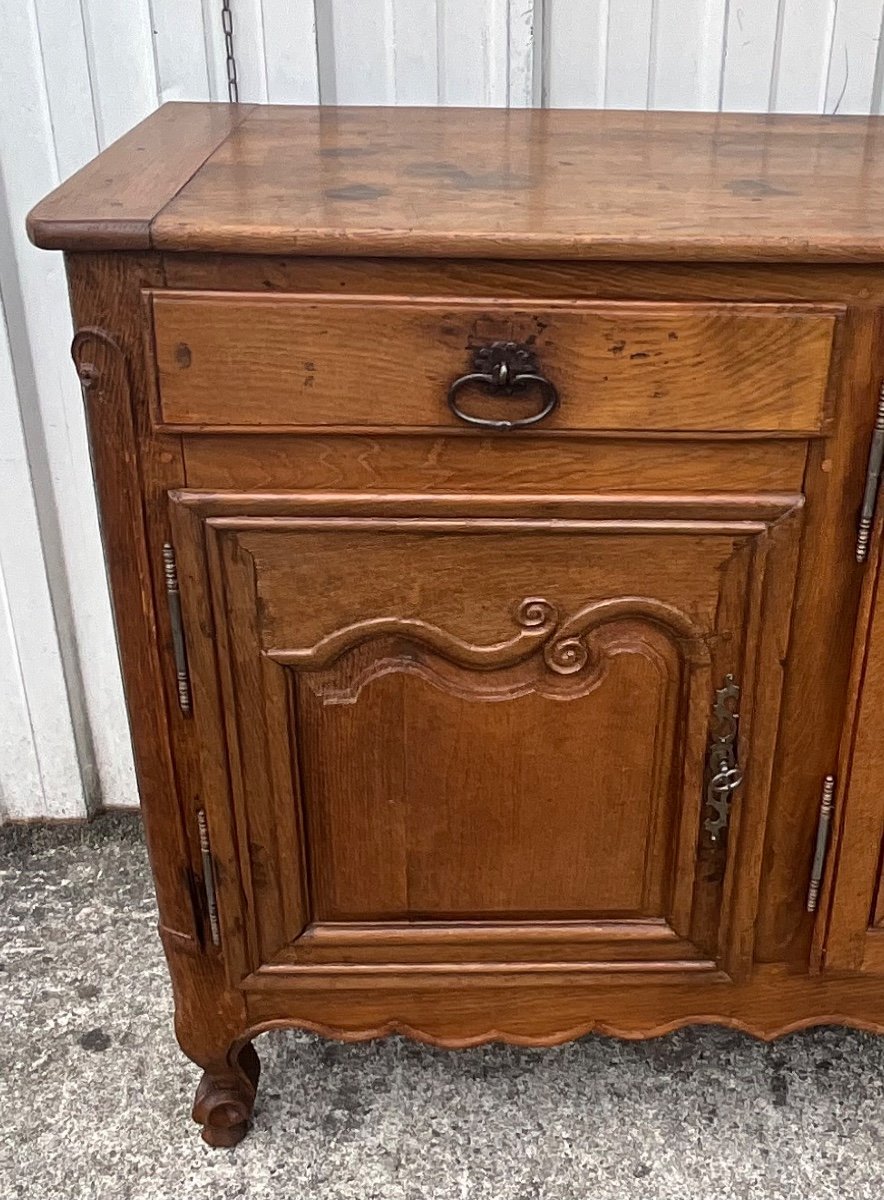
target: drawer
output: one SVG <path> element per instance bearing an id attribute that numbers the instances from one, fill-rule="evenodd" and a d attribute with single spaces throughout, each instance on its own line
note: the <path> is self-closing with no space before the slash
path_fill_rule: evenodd
<path id="1" fill-rule="evenodd" d="M 158 378 L 158 424 L 176 429 L 434 432 L 475 428 L 468 420 L 515 423 L 540 431 L 664 431 L 812 435 L 824 429 L 828 377 L 835 327 L 842 310 L 837 307 L 763 304 L 679 304 L 457 299 L 165 291 L 150 292 Z M 451 383 L 470 374 L 481 378 L 461 383 L 450 405 Z"/>

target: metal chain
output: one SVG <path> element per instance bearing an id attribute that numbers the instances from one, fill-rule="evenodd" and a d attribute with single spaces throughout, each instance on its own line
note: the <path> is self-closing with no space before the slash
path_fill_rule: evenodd
<path id="1" fill-rule="evenodd" d="M 231 0 L 222 0 L 222 28 L 224 33 L 229 102 L 234 103 L 239 103 L 239 93 L 234 41 L 233 19 L 231 5 Z"/>

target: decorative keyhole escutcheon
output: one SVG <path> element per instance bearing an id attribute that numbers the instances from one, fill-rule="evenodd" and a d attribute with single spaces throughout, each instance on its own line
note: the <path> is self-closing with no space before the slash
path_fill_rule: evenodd
<path id="1" fill-rule="evenodd" d="M 743 771 L 737 760 L 737 738 L 739 726 L 739 705 L 741 690 L 732 674 L 726 674 L 723 687 L 716 691 L 712 714 L 712 727 L 708 752 L 706 802 L 711 814 L 703 824 L 712 844 L 719 843 L 728 825 L 732 797 L 743 781 Z"/>

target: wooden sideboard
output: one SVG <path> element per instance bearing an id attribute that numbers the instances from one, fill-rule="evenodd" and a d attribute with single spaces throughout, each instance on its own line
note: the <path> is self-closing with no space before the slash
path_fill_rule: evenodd
<path id="1" fill-rule="evenodd" d="M 649 1037 L 691 1022 L 720 1022 L 765 1038 L 824 1021 L 884 1031 L 884 738 L 884 604 L 879 605 L 883 505 L 875 506 L 884 437 L 884 119 L 597 112 L 334 109 L 172 104 L 164 107 L 34 209 L 28 227 L 37 245 L 66 251 L 75 326 L 73 357 L 83 385 L 144 813 L 182 1050 L 204 1069 L 194 1113 L 211 1145 L 232 1145 L 246 1132 L 258 1079 L 255 1035 L 285 1025 L 356 1040 L 396 1031 L 452 1048 L 494 1039 L 543 1046 L 591 1032 Z"/>

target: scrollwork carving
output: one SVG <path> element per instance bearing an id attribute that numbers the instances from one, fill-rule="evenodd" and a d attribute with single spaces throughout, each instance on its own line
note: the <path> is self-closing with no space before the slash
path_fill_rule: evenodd
<path id="1" fill-rule="evenodd" d="M 516 603 L 513 616 L 520 632 L 508 640 L 484 645 L 472 644 L 435 625 L 415 618 L 372 618 L 332 632 L 308 649 L 268 649 L 267 656 L 282 664 L 312 671 L 325 671 L 342 656 L 371 641 L 395 639 L 433 653 L 458 667 L 500 670 L 519 666 L 540 652 L 547 668 L 557 676 L 578 676 L 590 666 L 595 674 L 599 666 L 591 648 L 591 635 L 600 628 L 625 619 L 648 621 L 677 643 L 686 661 L 708 662 L 708 648 L 702 635 L 682 611 L 653 598 L 627 596 L 592 602 L 571 616 L 561 620 L 557 606 L 543 597 L 529 596 Z M 379 663 L 364 665 L 359 672 L 360 683 L 340 693 L 353 698 L 365 681 L 396 669 L 397 654 Z M 401 669 L 418 668 L 405 654 Z"/>
<path id="2" fill-rule="evenodd" d="M 557 611 L 549 602 L 542 598 L 528 597 L 521 601 L 517 610 L 517 621 L 524 629 L 548 629 L 554 626 L 558 619 Z"/>
<path id="3" fill-rule="evenodd" d="M 371 618 L 334 631 L 309 648 L 290 650 L 268 650 L 268 657 L 287 665 L 309 669 L 324 669 L 347 652 L 367 641 L 387 637 L 406 638 L 426 647 L 464 667 L 489 668 L 511 665 L 523 661 L 545 642 L 556 627 L 557 612 L 554 606 L 541 598 L 527 597 L 518 604 L 514 617 L 520 632 L 505 641 L 483 645 L 470 643 L 435 625 L 417 618 Z"/>
<path id="4" fill-rule="evenodd" d="M 559 638 L 547 644 L 544 649 L 544 659 L 549 669 L 559 674 L 566 675 L 578 673 L 586 666 L 589 659 L 588 649 L 584 642 L 578 637 Z"/>

